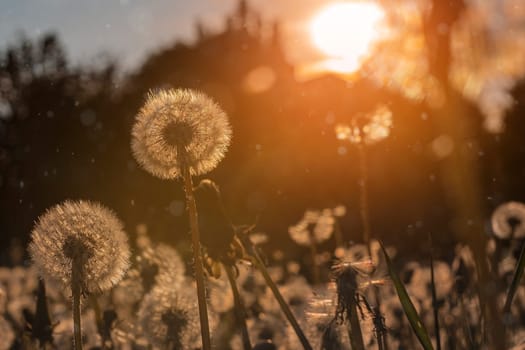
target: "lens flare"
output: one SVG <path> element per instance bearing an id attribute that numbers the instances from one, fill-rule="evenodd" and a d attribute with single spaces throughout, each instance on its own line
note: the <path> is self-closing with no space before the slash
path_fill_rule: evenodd
<path id="1" fill-rule="evenodd" d="M 320 11 L 314 18 L 311 23 L 310 28 L 311 37 L 313 42 L 318 49 L 328 57 L 327 63 L 329 63 L 327 68 L 338 71 L 354 71 L 359 67 L 361 62 L 366 56 L 372 45 L 381 35 L 380 24 L 384 21 L 385 14 L 381 7 L 372 2 L 349 2 L 345 3 L 336 3 L 328 6 Z"/>

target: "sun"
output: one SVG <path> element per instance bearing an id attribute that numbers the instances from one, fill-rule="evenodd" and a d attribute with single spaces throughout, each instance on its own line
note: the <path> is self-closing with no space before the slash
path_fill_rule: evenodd
<path id="1" fill-rule="evenodd" d="M 310 26 L 310 32 L 312 40 L 316 47 L 328 58 L 327 63 L 332 66 L 333 70 L 344 71 L 355 71 L 359 66 L 362 59 L 365 58 L 370 49 L 371 45 L 381 37 L 380 25 L 384 20 L 385 14 L 382 8 L 378 5 L 372 2 L 342 2 L 329 5 L 321 10 L 312 20 Z"/>

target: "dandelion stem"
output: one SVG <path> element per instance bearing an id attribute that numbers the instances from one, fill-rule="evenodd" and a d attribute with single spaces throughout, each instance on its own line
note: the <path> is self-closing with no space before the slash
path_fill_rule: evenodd
<path id="1" fill-rule="evenodd" d="M 369 244 L 371 236 L 371 232 L 369 215 L 368 190 L 368 179 L 366 151 L 364 145 L 360 144 L 358 145 L 359 154 L 360 183 L 359 189 L 360 187 L 360 214 L 363 233 L 363 241 L 369 248 Z"/>
<path id="2" fill-rule="evenodd" d="M 458 303 L 460 307 L 463 321 L 462 323 L 463 325 L 462 330 L 463 328 L 464 337 L 465 337 L 468 348 L 471 349 L 478 347 L 476 346 L 475 346 L 473 337 L 472 332 L 470 328 L 470 323 L 468 317 L 468 313 L 464 304 L 463 301 L 462 295 L 457 294 L 457 297 Z"/>
<path id="3" fill-rule="evenodd" d="M 47 344 L 53 344 L 53 326 L 52 326 L 47 303 L 45 283 L 42 279 L 39 279 L 38 283 L 37 302 L 35 315 L 35 319 L 32 325 L 32 338 L 37 339 L 38 343 L 40 349 L 45 349 Z"/>
<path id="4" fill-rule="evenodd" d="M 72 274 L 71 283 L 73 302 L 73 310 L 74 332 L 74 350 L 82 350 L 81 324 L 80 301 L 80 296 L 81 292 L 80 281 L 79 282 L 80 277 L 79 264 L 73 259 L 72 268 Z"/>
<path id="5" fill-rule="evenodd" d="M 365 349 L 361 330 L 358 316 L 357 303 L 354 296 L 350 298 L 349 309 L 350 313 L 348 333 L 352 349 L 353 350 L 363 350 Z"/>
<path id="6" fill-rule="evenodd" d="M 435 281 L 434 267 L 433 250 L 432 237 L 429 232 L 430 254 L 430 264 L 431 282 L 431 286 L 432 302 L 434 322 L 434 326 L 436 341 L 436 350 L 441 350 L 441 339 L 439 317 L 439 310 L 437 301 L 437 297 Z"/>
<path id="7" fill-rule="evenodd" d="M 95 314 L 95 318 L 97 329 L 102 341 L 102 344 L 101 349 L 103 350 L 108 349 L 108 342 L 111 343 L 111 338 L 108 339 L 108 338 L 104 329 L 105 327 L 101 309 L 96 296 L 94 295 L 90 295 L 89 298 L 90 302 Z M 113 348 L 111 345 L 109 348 Z"/>
<path id="8" fill-rule="evenodd" d="M 310 232 L 311 243 L 310 246 L 310 250 L 312 262 L 313 282 L 314 286 L 315 285 L 319 284 L 320 280 L 320 275 L 319 268 L 317 264 L 317 248 L 314 235 Z"/>
<path id="9" fill-rule="evenodd" d="M 345 246 L 344 245 L 344 242 L 343 235 L 339 221 L 336 217 L 335 219 L 334 226 L 334 239 L 335 237 L 336 248 Z"/>
<path id="10" fill-rule="evenodd" d="M 525 267 L 525 244 L 522 244 L 520 254 L 517 265 L 514 272 L 512 281 L 507 294 L 503 310 L 503 313 L 506 314 L 510 313 L 513 298 L 518 287 Z"/>
<path id="11" fill-rule="evenodd" d="M 299 325 L 296 319 L 278 289 L 276 285 L 271 278 L 256 248 L 250 247 L 251 249 L 249 250 L 252 256 L 252 261 L 262 274 L 267 284 L 273 293 L 283 312 L 293 328 L 301 343 L 305 350 L 313 350 L 311 346 Z"/>
<path id="12" fill-rule="evenodd" d="M 182 171 L 187 207 L 188 208 L 192 242 L 195 275 L 197 284 L 197 291 L 200 323 L 201 327 L 202 347 L 203 350 L 211 350 L 211 343 L 205 294 L 204 275 L 200 245 L 200 237 L 197 212 L 195 200 L 193 192 L 193 185 L 189 167 L 187 166 L 185 161 L 182 161 Z"/>
<path id="13" fill-rule="evenodd" d="M 377 342 L 378 346 L 378 350 L 385 350 L 384 344 L 385 342 L 383 334 L 379 331 L 376 331 Z"/>
<path id="14" fill-rule="evenodd" d="M 241 299 L 240 295 L 232 269 L 228 264 L 223 264 L 231 286 L 234 299 L 235 309 L 234 307 L 238 325 L 241 327 L 242 341 L 244 350 L 251 350 L 252 348 L 246 323 L 246 315 L 244 306 Z"/>
<path id="15" fill-rule="evenodd" d="M 360 193 L 359 197 L 360 203 L 360 214 L 363 233 L 363 240 L 367 248 L 370 259 L 372 259 L 372 252 L 370 243 L 371 235 L 370 214 L 369 209 L 368 186 L 368 176 L 367 159 L 366 150 L 364 144 L 360 143 L 358 146 L 359 157 L 360 183 Z M 374 293 L 377 309 L 380 310 L 380 298 L 377 290 L 374 290 Z M 381 344 L 381 340 L 378 338 L 378 344 Z"/>

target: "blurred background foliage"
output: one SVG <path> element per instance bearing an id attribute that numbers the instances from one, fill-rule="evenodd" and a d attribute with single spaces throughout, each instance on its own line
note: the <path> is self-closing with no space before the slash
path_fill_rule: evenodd
<path id="1" fill-rule="evenodd" d="M 234 133 L 232 145 L 225 158 L 209 176 L 221 186 L 226 208 L 235 224 L 257 224 L 257 229 L 268 234 L 270 247 L 284 249 L 291 258 L 305 253 L 291 241 L 287 233 L 288 227 L 300 219 L 305 209 L 346 205 L 348 213 L 341 221 L 345 239 L 359 241 L 361 236 L 359 216 L 359 160 L 357 147 L 335 138 L 334 125 L 348 122 L 357 114 L 370 112 L 380 103 L 389 107 L 393 114 L 393 128 L 389 137 L 380 143 L 367 147 L 370 209 L 373 235 L 395 245 L 401 253 L 410 256 L 427 253 L 419 248 L 432 231 L 436 253 L 446 257 L 457 238 L 453 226 L 455 207 L 447 198 L 440 168 L 448 155 L 440 151 L 448 142 L 435 112 L 424 99 L 410 98 L 405 91 L 397 91 L 378 84 L 372 73 L 388 67 L 379 54 L 364 73 L 346 80 L 334 74 L 326 74 L 300 81 L 295 78 L 294 69 L 285 56 L 279 23 L 263 21 L 256 10 L 241 0 L 236 10 L 226 18 L 223 31 L 210 32 L 202 24 L 195 24 L 199 39 L 193 44 L 176 43 L 153 54 L 135 71 L 122 73 L 116 60 L 73 68 L 58 37 L 51 32 L 34 41 L 21 36 L 17 44 L 0 50 L 0 240 L 1 262 L 7 262 L 14 245 L 24 246 L 36 218 L 48 207 L 68 198 L 96 199 L 115 210 L 125 223 L 128 232 L 134 236 L 137 225 L 146 224 L 150 235 L 161 241 L 173 243 L 189 238 L 182 189 L 177 183 L 155 179 L 137 166 L 130 151 L 130 129 L 136 113 L 149 89 L 183 87 L 202 90 L 214 98 L 229 114 Z M 461 140 L 477 149 L 475 161 L 480 183 L 480 207 L 487 222 L 491 211 L 500 203 L 510 200 L 525 200 L 525 117 L 525 84 L 517 79 L 510 92 L 515 102 L 505 115 L 505 132 L 489 133 L 483 129 L 483 117 L 472 101 L 460 96 L 462 114 L 451 117 L 469 123 L 468 139 Z M 461 1 L 443 2 L 434 1 L 434 10 L 425 23 L 425 35 L 434 46 L 430 49 L 430 70 L 439 81 L 445 81 L 450 65 L 445 36 L 433 30 L 445 22 L 451 26 L 465 10 Z"/>

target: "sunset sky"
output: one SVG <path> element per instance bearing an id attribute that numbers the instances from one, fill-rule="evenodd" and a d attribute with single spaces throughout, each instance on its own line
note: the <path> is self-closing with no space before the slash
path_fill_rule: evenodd
<path id="1" fill-rule="evenodd" d="M 128 68 L 134 67 L 142 61 L 146 53 L 171 43 L 177 39 L 187 41 L 193 40 L 195 20 L 200 19 L 210 29 L 222 28 L 225 14 L 231 13 L 238 0 L 196 0 L 188 1 L 156 0 L 92 0 L 88 1 L 76 0 L 2 0 L 0 4 L 0 51 L 10 43 L 16 42 L 17 36 L 21 33 L 33 38 L 50 31 L 58 32 L 68 54 L 75 63 L 89 63 L 105 53 L 120 60 Z M 251 0 L 250 4 L 261 11 L 266 19 L 281 18 L 285 23 L 285 32 L 287 39 L 287 50 L 292 61 L 312 49 L 307 47 L 312 44 L 305 37 L 308 21 L 328 0 L 295 0 L 291 1 L 269 0 Z"/>

